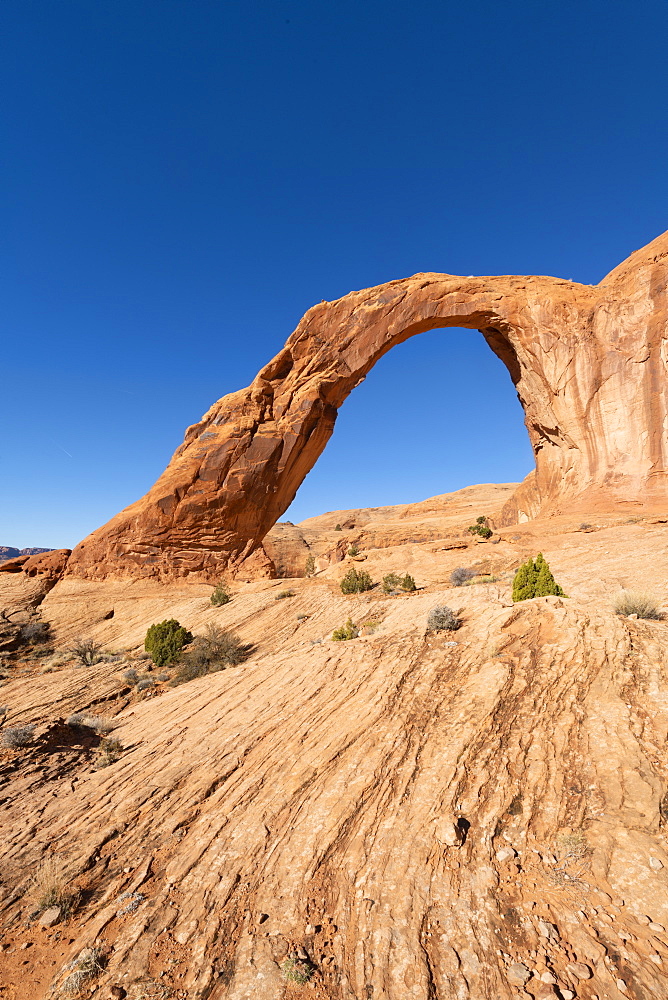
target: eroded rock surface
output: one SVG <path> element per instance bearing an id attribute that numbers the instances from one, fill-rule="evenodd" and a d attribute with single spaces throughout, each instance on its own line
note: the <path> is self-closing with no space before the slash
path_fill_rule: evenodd
<path id="1" fill-rule="evenodd" d="M 330 438 L 339 406 L 385 352 L 410 337 L 430 329 L 452 326 L 478 328 L 508 369 L 526 414 L 526 423 L 537 468 L 505 508 L 506 523 L 534 516 L 540 511 L 573 509 L 658 508 L 666 503 L 668 405 L 666 367 L 668 233 L 635 253 L 595 287 L 550 277 L 464 277 L 426 273 L 349 294 L 334 302 L 323 302 L 308 311 L 280 353 L 258 374 L 251 386 L 220 399 L 187 434 L 168 467 L 149 493 L 79 544 L 69 562 L 68 573 L 79 578 L 146 577 L 169 580 L 195 573 L 211 581 L 236 568 L 254 552 L 261 572 L 271 575 L 272 565 L 260 548 L 263 538 L 284 512 Z"/>
<path id="2" fill-rule="evenodd" d="M 666 522 L 592 517 L 586 531 L 564 516 L 499 531 L 500 540 L 453 551 L 432 539 L 366 549 L 364 566 L 376 580 L 391 570 L 413 573 L 419 590 L 392 598 L 375 591 L 346 598 L 336 584 L 352 560 L 330 565 L 313 579 L 291 581 L 294 596 L 276 600 L 286 584 L 274 580 L 235 585 L 231 603 L 213 609 L 208 585 L 131 580 L 97 582 L 65 578 L 40 604 L 61 649 L 76 636 L 92 636 L 109 651 L 127 647 L 138 654 L 148 624 L 174 616 L 199 635 L 210 622 L 237 630 L 255 649 L 247 663 L 175 688 L 161 682 L 147 692 L 129 693 L 123 659 L 38 674 L 25 662 L 12 667 L 1 692 L 10 724 L 36 724 L 34 740 L 25 749 L 0 751 L 0 834 L 3 843 L 0 913 L 0 986 L 12 1000 L 43 1000 L 64 982 L 68 965 L 87 949 L 99 949 L 105 964 L 90 986 L 103 999 L 121 984 L 131 1000 L 159 990 L 180 1000 L 276 1000 L 296 996 L 335 1000 L 514 1000 L 518 996 L 646 1000 L 668 995 L 668 749 L 667 623 L 619 618 L 610 607 L 618 583 L 652 585 L 665 610 L 668 606 L 668 529 Z M 83 893 L 71 917 L 48 929 L 31 917 L 30 878 L 46 858 L 56 858 Z M 512 569 L 540 549 L 571 598 L 542 598 L 511 606 Z M 70 712 L 115 714 L 121 757 L 100 769 L 94 739 L 64 725 Z M 425 619 L 436 603 L 462 609 L 463 626 L 455 633 L 428 634 Z M 305 954 L 314 965 L 313 988 L 287 984 L 280 965 Z M 498 579 L 451 588 L 448 575 L 456 565 L 475 566 Z M 331 631 L 348 619 L 375 623 L 371 634 L 346 642 L 331 641 Z M 453 515 L 443 498 L 434 498 L 446 535 Z M 462 522 L 470 520 L 470 500 L 464 491 Z"/>

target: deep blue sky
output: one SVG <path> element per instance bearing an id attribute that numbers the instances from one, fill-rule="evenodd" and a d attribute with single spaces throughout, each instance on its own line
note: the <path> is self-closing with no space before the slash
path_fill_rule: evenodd
<path id="1" fill-rule="evenodd" d="M 668 82 L 666 0 L 479 2 L 259 0 L 2 0 L 0 82 L 2 311 L 0 544 L 71 546 L 151 486 L 190 424 L 218 397 L 246 385 L 282 344 L 311 303 L 424 270 L 466 274 L 543 273 L 595 283 L 620 260 L 667 228 Z M 509 376 L 475 331 L 436 331 L 413 339 L 386 356 L 342 408 L 334 437 L 286 516 L 295 521 L 326 510 L 415 500 L 477 482 L 518 480 L 533 467 L 521 413 Z"/>

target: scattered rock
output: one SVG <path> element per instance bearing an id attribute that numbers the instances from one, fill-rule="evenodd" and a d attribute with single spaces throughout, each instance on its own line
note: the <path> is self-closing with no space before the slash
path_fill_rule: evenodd
<path id="1" fill-rule="evenodd" d="M 625 993 L 627 992 L 627 986 L 624 980 L 620 979 L 616 979 L 616 985 L 620 992 Z"/>
<path id="2" fill-rule="evenodd" d="M 538 928 L 540 935 L 546 939 L 555 941 L 559 940 L 559 934 L 555 925 L 543 920 L 538 920 Z"/>
<path id="3" fill-rule="evenodd" d="M 457 818 L 452 816 L 438 818 L 434 832 L 438 842 L 447 846 L 458 847 L 462 845 L 464 841 L 464 832 Z"/>
<path id="4" fill-rule="evenodd" d="M 654 921 L 649 922 L 649 929 L 657 933 L 661 933 L 665 932 L 665 927 L 661 924 Z"/>
<path id="5" fill-rule="evenodd" d="M 650 924 L 650 919 L 648 916 L 644 915 L 637 915 L 636 918 L 637 922 L 645 926 Z"/>
<path id="6" fill-rule="evenodd" d="M 575 996 L 574 992 L 568 989 L 560 989 L 560 993 L 562 1000 L 574 1000 Z"/>
<path id="7" fill-rule="evenodd" d="M 657 871 L 662 869 L 664 866 L 661 859 L 651 856 L 649 858 L 649 865 L 652 869 Z"/>
<path id="8" fill-rule="evenodd" d="M 548 970 L 542 973 L 539 978 L 544 983 L 553 985 L 557 983 L 556 977 Z"/>
<path id="9" fill-rule="evenodd" d="M 496 859 L 500 862 L 504 862 L 512 859 L 517 856 L 517 852 L 511 847 L 503 847 L 496 852 Z"/>
<path id="10" fill-rule="evenodd" d="M 650 954 L 649 959 L 655 964 L 659 966 L 662 965 L 662 960 L 661 956 L 657 953 L 652 953 L 654 954 Z"/>
<path id="11" fill-rule="evenodd" d="M 110 993 L 110 997 L 114 1000 L 124 1000 L 127 996 L 127 991 L 123 987 L 116 985 L 111 987 Z"/>
<path id="12" fill-rule="evenodd" d="M 514 963 L 507 971 L 507 977 L 510 982 L 519 985 L 524 985 L 530 979 L 532 974 L 524 964 L 520 963 Z"/>
<path id="13" fill-rule="evenodd" d="M 591 969 L 587 964 L 577 962 L 567 964 L 567 971 L 570 975 L 579 980 L 586 980 L 591 978 L 593 974 Z"/>
<path id="14" fill-rule="evenodd" d="M 61 920 L 61 908 L 58 906 L 53 906 L 44 911 L 39 921 L 39 927 L 48 928 L 55 926 Z"/>

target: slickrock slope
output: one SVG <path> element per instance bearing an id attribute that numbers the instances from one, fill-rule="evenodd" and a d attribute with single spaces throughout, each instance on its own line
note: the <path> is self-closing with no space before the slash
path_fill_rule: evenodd
<path id="1" fill-rule="evenodd" d="M 668 676 L 665 653 L 668 624 L 619 618 L 610 608 L 618 586 L 650 585 L 668 609 L 668 523 L 592 517 L 589 529 L 563 516 L 500 530 L 500 541 L 451 550 L 443 544 L 456 512 L 444 497 L 415 508 L 442 510 L 442 537 L 365 549 L 363 566 L 377 579 L 389 570 L 414 573 L 419 590 L 410 596 L 342 595 L 336 582 L 353 562 L 333 563 L 314 578 L 289 581 L 295 596 L 276 600 L 284 580 L 238 584 L 231 604 L 212 609 L 207 586 L 132 580 L 98 583 L 66 577 L 39 605 L 62 649 L 76 636 L 93 636 L 108 649 L 138 648 L 148 624 L 173 615 L 199 635 L 208 621 L 235 628 L 255 649 L 246 663 L 172 689 L 161 681 L 148 697 L 129 692 L 120 659 L 81 669 L 66 664 L 40 676 L 29 661 L 11 667 L 0 697 L 10 708 L 9 724 L 36 722 L 35 740 L 26 749 L 0 751 L 0 834 L 3 844 L 0 895 L 0 994 L 14 1000 L 38 1000 L 59 994 L 69 964 L 87 946 L 101 949 L 105 967 L 85 987 L 94 998 L 163 996 L 192 1000 L 277 1000 L 292 997 L 344 1000 L 515 1000 L 554 998 L 651 1000 L 668 996 Z M 31 875 L 50 854 L 84 893 L 70 920 L 42 929 L 26 891 Z M 512 606 L 509 598 L 512 569 L 541 548 L 570 598 L 543 598 Z M 115 718 L 123 752 L 114 764 L 97 769 L 95 740 L 77 743 L 60 719 L 82 709 Z M 426 614 L 439 602 L 462 608 L 463 626 L 455 633 L 427 633 Z M 279 965 L 301 951 L 316 966 L 311 987 L 286 983 Z M 497 581 L 454 589 L 446 581 L 457 564 L 494 572 Z M 376 625 L 358 639 L 336 644 L 328 636 L 349 617 Z M 460 519 L 471 520 L 465 490 Z"/>
<path id="2" fill-rule="evenodd" d="M 512 496 L 518 484 L 500 485 L 478 485 L 416 503 L 376 508 L 336 511 L 308 519 L 295 526 L 287 522 L 278 523 L 265 537 L 262 547 L 273 563 L 278 577 L 304 576 L 307 557 L 313 555 L 317 569 L 322 570 L 341 561 L 352 545 L 365 549 L 387 548 L 433 540 L 442 540 L 444 546 L 462 548 L 475 543 L 466 529 L 482 514 L 494 525 L 501 521 L 504 506 Z"/>
<path id="3" fill-rule="evenodd" d="M 536 460 L 536 470 L 506 506 L 505 523 L 526 519 L 542 511 L 630 509 L 661 510 L 667 499 L 666 429 L 668 420 L 665 338 L 667 321 L 668 233 L 634 254 L 595 287 L 549 277 L 463 277 L 426 273 L 349 294 L 334 302 L 322 302 L 307 312 L 281 352 L 259 373 L 251 386 L 220 399 L 188 433 L 165 472 L 146 496 L 126 509 L 75 548 L 67 572 L 77 578 L 139 577 L 172 580 L 195 572 L 212 581 L 256 553 L 257 571 L 271 574 L 273 568 L 260 549 L 263 538 L 287 508 L 331 436 L 338 408 L 384 353 L 410 337 L 430 329 L 453 326 L 479 329 L 508 369 L 526 414 L 526 424 Z"/>

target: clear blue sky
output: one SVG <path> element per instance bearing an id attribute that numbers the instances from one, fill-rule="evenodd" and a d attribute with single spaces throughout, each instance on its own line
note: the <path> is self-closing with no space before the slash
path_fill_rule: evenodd
<path id="1" fill-rule="evenodd" d="M 314 302 L 423 270 L 465 274 L 544 273 L 595 283 L 623 257 L 667 228 L 668 76 L 666 0 L 479 2 L 257 0 L 2 0 L 0 81 L 2 306 L 0 545 L 71 546 L 149 488 L 192 423 L 220 396 L 248 384 Z M 475 482 L 519 480 L 533 467 L 522 416 L 509 376 L 475 331 L 436 331 L 413 339 L 387 355 L 342 408 L 333 439 L 286 516 L 295 521 L 326 510 L 416 500 Z"/>

